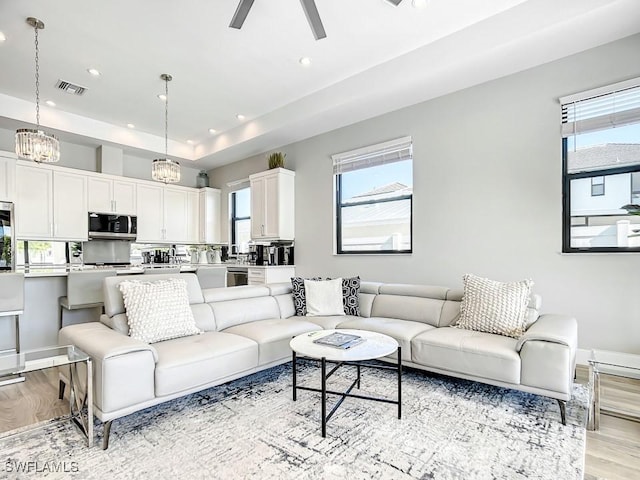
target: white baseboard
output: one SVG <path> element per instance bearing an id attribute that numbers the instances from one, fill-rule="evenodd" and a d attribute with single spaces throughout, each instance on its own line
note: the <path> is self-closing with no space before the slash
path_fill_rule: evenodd
<path id="1" fill-rule="evenodd" d="M 576 364 L 581 365 L 588 366 L 588 358 L 589 360 L 591 354 L 591 350 L 585 349 L 577 349 L 576 354 Z"/>

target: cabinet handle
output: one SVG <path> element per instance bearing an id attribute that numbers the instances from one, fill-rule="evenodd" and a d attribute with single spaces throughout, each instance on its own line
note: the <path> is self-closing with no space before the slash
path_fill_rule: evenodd
<path id="1" fill-rule="evenodd" d="M 261 225 L 261 235 L 264 236 L 264 225 Z"/>

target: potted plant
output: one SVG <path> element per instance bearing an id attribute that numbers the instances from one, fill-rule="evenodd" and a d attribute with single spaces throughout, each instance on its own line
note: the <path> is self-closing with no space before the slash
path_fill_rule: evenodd
<path id="1" fill-rule="evenodd" d="M 285 160 L 286 154 L 279 152 L 272 152 L 268 157 L 268 163 L 269 169 L 279 168 L 283 168 L 285 164 Z"/>

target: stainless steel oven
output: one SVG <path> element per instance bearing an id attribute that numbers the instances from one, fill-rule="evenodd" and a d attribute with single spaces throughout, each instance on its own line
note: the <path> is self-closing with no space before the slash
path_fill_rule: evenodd
<path id="1" fill-rule="evenodd" d="M 11 271 L 15 270 L 15 235 L 14 212 L 14 208 L 13 203 L 7 202 L 0 202 L 0 271 Z"/>

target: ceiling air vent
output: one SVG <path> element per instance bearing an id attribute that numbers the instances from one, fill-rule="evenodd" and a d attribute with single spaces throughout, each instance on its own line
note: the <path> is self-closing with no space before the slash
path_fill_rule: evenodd
<path id="1" fill-rule="evenodd" d="M 55 87 L 67 93 L 75 95 L 82 95 L 88 88 L 81 86 L 62 80 L 58 80 Z"/>

